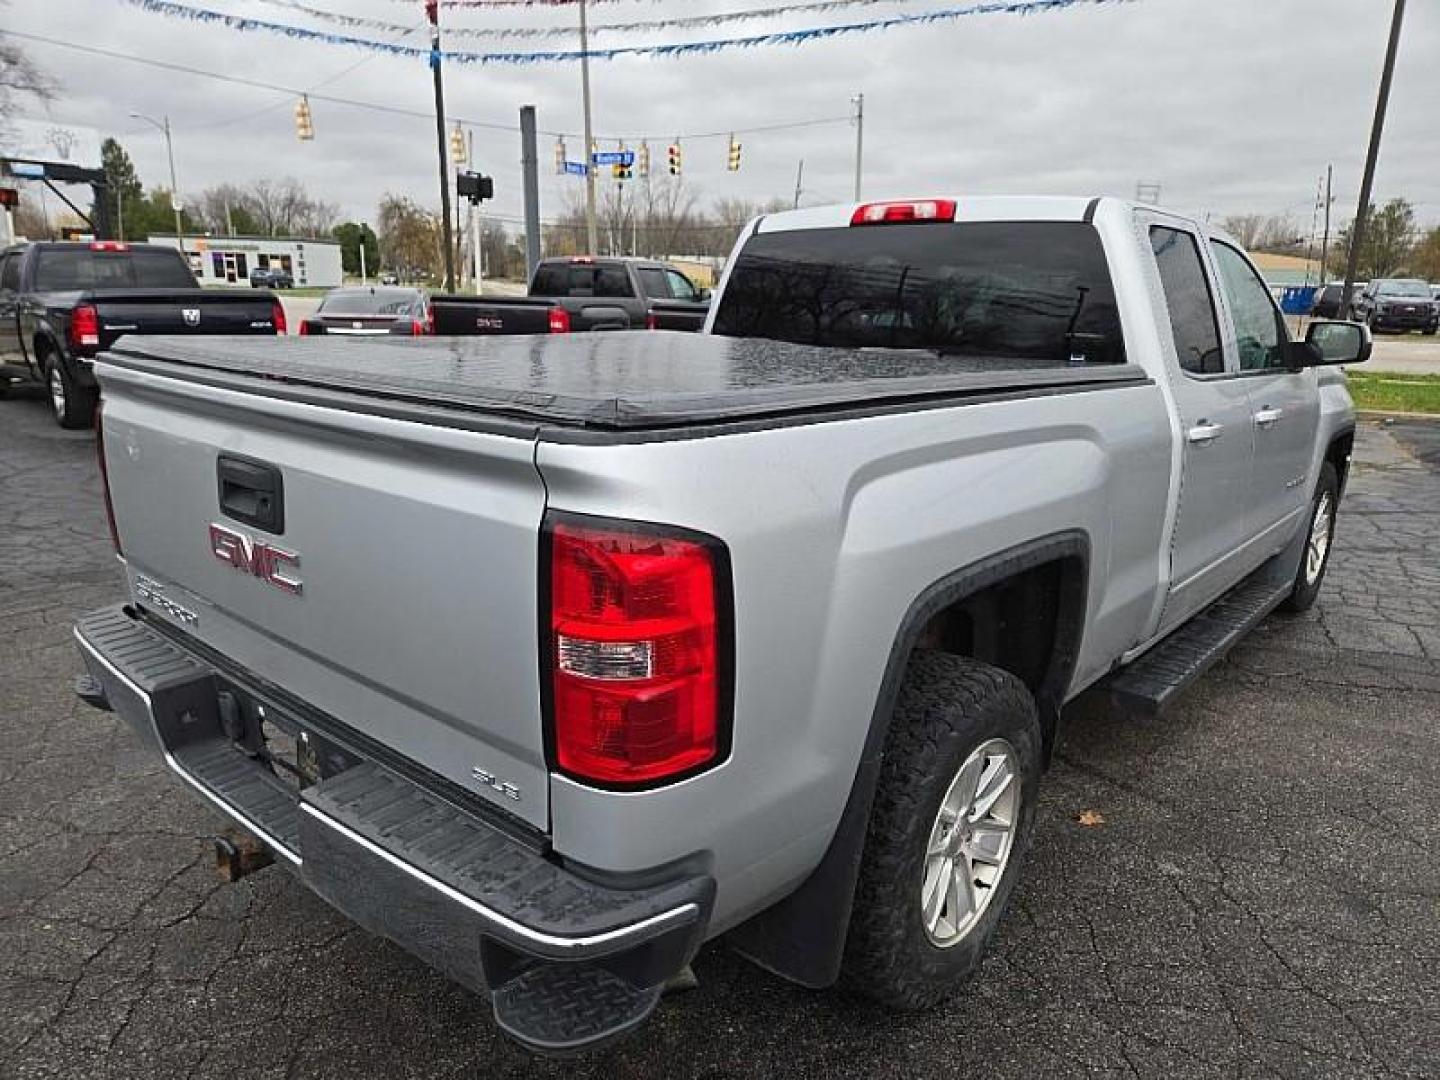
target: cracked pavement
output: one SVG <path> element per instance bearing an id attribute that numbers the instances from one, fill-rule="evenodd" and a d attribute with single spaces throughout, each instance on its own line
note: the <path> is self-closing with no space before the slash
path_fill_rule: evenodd
<path id="1" fill-rule="evenodd" d="M 120 597 L 120 576 L 109 550 L 90 435 L 58 431 L 40 400 L 0 402 L 0 1042 L 0 1077 L 339 1077 L 856 1075 L 861 1076 L 1420 1077 L 1440 1073 L 1440 432 L 1440 424 L 1364 425 L 1329 576 L 1318 607 L 1301 618 L 1271 617 L 1161 721 L 1134 721 L 1091 705 L 1073 709 L 1042 795 L 1035 838 L 1014 902 L 976 980 L 940 1009 L 894 1017 L 836 992 L 814 993 L 780 982 L 712 943 L 695 962 L 700 989 L 667 999 L 638 1037 L 598 1055 L 566 1063 L 537 1062 L 498 1036 L 486 1005 L 389 944 L 355 928 L 275 866 L 230 886 L 215 880 L 206 841 L 223 822 L 175 782 L 117 721 L 77 703 L 70 684 L 80 667 L 69 634 L 74 616 Z M 1086 829 L 1074 820 L 1083 809 L 1099 809 L 1106 824 Z"/>

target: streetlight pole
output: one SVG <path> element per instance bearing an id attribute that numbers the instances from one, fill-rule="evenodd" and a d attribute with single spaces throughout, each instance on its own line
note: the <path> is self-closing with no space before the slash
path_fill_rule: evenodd
<path id="1" fill-rule="evenodd" d="M 425 7 L 431 30 L 431 48 L 430 63 L 432 68 L 436 111 L 436 123 L 441 203 L 442 248 L 445 274 L 444 286 L 447 293 L 455 290 L 454 260 L 449 191 L 449 169 L 447 158 L 443 82 L 441 68 L 440 34 L 438 22 L 438 0 L 425 0 Z"/>
<path id="2" fill-rule="evenodd" d="M 858 202 L 862 197 L 863 130 L 864 126 L 864 93 L 859 93 L 852 98 L 852 102 L 856 107 L 855 121 L 856 125 L 855 169 L 854 186 L 854 199 Z"/>
<path id="3" fill-rule="evenodd" d="M 598 243 L 596 208 L 595 165 L 593 159 L 593 141 L 591 111 L 591 99 L 588 52 L 587 0 L 580 0 L 579 7 L 584 133 L 585 146 L 584 150 L 586 193 L 587 254 L 593 256 L 597 253 Z"/>
<path id="4" fill-rule="evenodd" d="M 163 122 L 136 112 L 131 112 L 130 117 L 148 122 L 161 131 L 165 139 L 171 186 L 171 201 L 174 214 L 177 245 L 184 255 L 182 218 L 181 214 L 182 206 L 177 185 L 171 130 L 167 114 L 163 118 Z"/>
<path id="5" fill-rule="evenodd" d="M 362 221 L 359 230 L 359 261 L 361 281 L 362 286 L 367 284 L 366 245 L 365 239 L 368 231 L 368 225 Z"/>
<path id="6" fill-rule="evenodd" d="M 1373 181 L 1389 96 L 1406 0 L 1395 0 L 1391 25 L 1356 214 L 1351 236 L 1340 305 L 1341 317 L 1348 315 L 1359 256 L 1364 241 Z"/>

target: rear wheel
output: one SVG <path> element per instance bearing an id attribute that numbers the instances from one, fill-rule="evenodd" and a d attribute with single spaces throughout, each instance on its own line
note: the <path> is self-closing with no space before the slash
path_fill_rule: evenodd
<path id="1" fill-rule="evenodd" d="M 1322 466 L 1313 498 L 1304 548 L 1291 594 L 1281 605 L 1283 610 L 1294 613 L 1306 611 L 1314 604 L 1323 581 L 1332 547 L 1339 493 L 1338 476 L 1332 463 L 1324 462 Z"/>
<path id="2" fill-rule="evenodd" d="M 96 388 L 80 386 L 73 377 L 63 361 L 52 355 L 46 361 L 46 382 L 53 413 L 59 426 L 68 429 L 82 429 L 92 426 L 97 398 Z"/>
<path id="3" fill-rule="evenodd" d="M 844 978 L 849 986 L 894 1008 L 911 1009 L 932 1005 L 958 986 L 977 967 L 1012 890 L 1033 825 L 1041 759 L 1041 732 L 1035 703 L 1026 686 L 1011 674 L 971 659 L 922 650 L 913 655 L 895 710 L 867 836 L 844 958 Z"/>

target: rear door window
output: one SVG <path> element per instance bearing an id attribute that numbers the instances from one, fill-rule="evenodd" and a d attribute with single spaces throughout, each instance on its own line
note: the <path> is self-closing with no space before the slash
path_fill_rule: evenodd
<path id="1" fill-rule="evenodd" d="M 858 227 L 784 231 L 753 236 L 741 251 L 719 303 L 713 332 L 730 336 L 757 337 L 824 346 L 919 349 L 956 357 L 958 367 L 1047 367 L 1123 363 L 1124 347 L 1112 281 L 1097 231 L 1084 222 L 1003 222 L 943 223 L 920 222 Z"/>
<path id="2" fill-rule="evenodd" d="M 627 270 L 625 266 L 612 264 L 600 266 L 595 274 L 593 295 L 605 297 L 633 297 L 633 290 Z"/>
<path id="3" fill-rule="evenodd" d="M 1196 374 L 1224 373 L 1225 365 L 1214 304 L 1196 238 L 1185 230 L 1152 225 L 1150 239 L 1161 280 L 1178 360 L 1182 370 Z"/>

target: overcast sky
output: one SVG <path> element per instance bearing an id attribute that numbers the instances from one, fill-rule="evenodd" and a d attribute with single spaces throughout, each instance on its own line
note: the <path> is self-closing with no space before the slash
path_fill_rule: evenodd
<path id="1" fill-rule="evenodd" d="M 1338 216 L 1352 215 L 1391 12 L 1390 0 L 1137 0 L 1025 17 L 993 15 L 813 43 L 665 59 L 628 59 L 592 63 L 595 129 L 601 135 L 648 136 L 657 169 L 673 134 L 736 130 L 745 147 L 743 169 L 725 172 L 725 137 L 685 140 L 685 173 L 703 197 L 791 198 L 799 159 L 804 158 L 804 203 L 848 200 L 853 180 L 854 130 L 848 121 L 775 132 L 746 131 L 769 124 L 846 116 L 854 93 L 865 93 L 865 196 L 876 197 L 937 193 L 1135 193 L 1137 181 L 1160 184 L 1162 205 L 1196 213 L 1287 212 L 1308 233 L 1318 179 L 1333 162 Z M 130 111 L 172 119 L 181 192 L 268 175 L 293 175 L 354 218 L 370 215 L 382 193 L 395 190 L 438 205 L 434 122 L 313 100 L 315 141 L 301 144 L 294 136 L 291 93 L 243 86 L 31 42 L 25 48 L 61 87 L 50 118 L 95 126 L 123 141 L 147 185 L 166 181 L 163 140 Z M 114 0 L 12 0 L 1 17 L 6 28 L 270 84 L 422 111 L 433 108 L 429 70 L 424 62 L 166 18 Z M 1440 2 L 1409 5 L 1376 183 L 1376 197 L 1407 196 L 1425 223 L 1440 222 Z M 448 109 L 466 119 L 513 126 L 521 103 L 536 104 L 542 131 L 580 131 L 580 65 L 554 63 L 522 67 L 446 68 Z M 957 6 L 965 0 L 895 0 L 874 5 L 689 31 L 597 35 L 593 47 L 736 36 Z M 520 216 L 519 135 L 477 128 L 477 161 L 496 178 L 495 214 Z M 774 5 L 778 0 L 609 0 L 591 5 L 591 21 L 603 23 Z M 441 18 L 456 26 L 562 25 L 575 19 L 573 6 L 487 13 L 446 9 Z M 384 31 L 333 27 L 277 3 L 192 0 L 215 10 L 380 39 Z M 420 26 L 420 0 L 308 0 L 310 6 Z M 581 181 L 553 176 L 553 137 L 541 136 L 542 215 L 548 219 Z M 450 37 L 447 49 L 574 48 L 575 40 L 485 42 Z"/>

